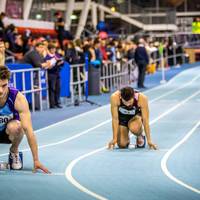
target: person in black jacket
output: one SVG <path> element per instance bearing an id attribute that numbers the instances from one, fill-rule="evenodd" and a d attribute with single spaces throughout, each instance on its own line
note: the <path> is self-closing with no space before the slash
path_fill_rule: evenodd
<path id="1" fill-rule="evenodd" d="M 63 49 L 63 43 L 65 31 L 64 28 L 64 20 L 61 12 L 57 12 L 53 15 L 56 17 L 55 24 L 55 30 L 57 33 L 57 38 L 59 42 L 60 48 Z"/>
<path id="2" fill-rule="evenodd" d="M 62 65 L 63 67 L 64 62 L 62 58 L 56 51 L 56 46 L 53 44 L 49 44 L 48 47 L 48 52 L 45 58 L 46 61 L 50 61 L 51 63 L 51 68 L 47 70 L 48 72 L 48 76 L 49 94 L 49 98 L 50 108 L 62 108 L 62 107 L 60 103 L 60 72 Z"/>
<path id="3" fill-rule="evenodd" d="M 146 50 L 144 45 L 145 43 L 144 39 L 142 37 L 140 40 L 139 38 L 139 43 L 136 49 L 135 54 L 135 60 L 137 64 L 139 69 L 138 84 L 137 83 L 138 87 L 139 88 L 145 88 L 144 84 L 146 68 L 149 62 L 149 58 Z"/>
<path id="4" fill-rule="evenodd" d="M 29 51 L 24 55 L 24 58 L 22 62 L 25 63 L 31 64 L 34 68 L 40 68 L 47 69 L 51 67 L 51 65 L 50 61 L 45 61 L 43 54 L 45 50 L 44 44 L 41 42 L 37 42 L 39 43 L 36 43 L 35 47 Z"/>

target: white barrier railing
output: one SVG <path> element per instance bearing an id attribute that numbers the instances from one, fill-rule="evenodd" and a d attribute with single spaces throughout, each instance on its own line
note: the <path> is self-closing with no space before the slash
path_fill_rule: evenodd
<path id="1" fill-rule="evenodd" d="M 156 66 L 156 68 L 158 68 L 162 70 L 162 78 L 161 83 L 165 83 L 166 82 L 165 77 L 165 69 L 169 67 L 169 62 L 168 64 L 169 59 L 172 59 L 173 63 L 173 66 L 176 66 L 178 64 L 184 64 L 186 61 L 185 57 L 185 53 L 181 53 L 168 56 L 166 50 L 164 54 L 157 53 L 158 57 L 156 58 L 151 58 L 150 60 L 150 64 L 155 64 Z"/>
<path id="2" fill-rule="evenodd" d="M 46 103 L 46 108 L 49 108 L 48 80 L 47 71 L 43 70 L 39 68 L 33 68 L 29 69 L 12 70 L 12 82 L 14 87 L 16 87 L 19 80 L 19 78 L 17 78 L 18 74 L 21 74 L 21 92 L 27 96 L 28 96 L 31 107 L 33 112 L 36 110 L 43 110 L 43 104 L 45 99 Z M 132 60 L 126 61 L 116 62 L 114 63 L 109 61 L 101 65 L 100 87 L 103 85 L 110 91 L 118 89 L 125 85 L 129 85 L 132 83 L 137 81 L 138 77 L 138 68 L 133 58 Z M 86 99 L 85 93 L 87 78 L 88 74 L 85 69 L 85 64 L 77 64 L 73 65 L 70 65 L 70 98 L 68 98 L 70 104 L 74 104 L 77 99 L 79 103 L 80 102 Z M 162 81 L 165 82 L 165 68 L 167 64 L 167 60 L 171 58 L 177 60 L 178 57 L 182 59 L 182 63 L 186 62 L 185 61 L 185 53 L 180 54 L 176 54 L 168 57 L 165 53 L 163 57 L 158 54 L 159 57 L 152 59 L 150 63 L 154 63 L 159 66 L 162 70 Z M 29 74 L 29 87 L 27 87 L 27 82 L 26 78 L 28 72 Z M 41 73 L 43 73 L 43 78 L 41 78 Z M 45 91 L 46 95 L 42 95 Z"/>
<path id="3" fill-rule="evenodd" d="M 119 62 L 114 62 L 116 63 L 111 62 L 107 62 L 102 65 L 101 70 L 101 79 L 100 77 L 101 84 L 99 85 L 102 85 L 109 89 L 110 91 L 114 89 L 118 89 L 125 85 L 127 85 L 137 80 L 137 75 L 135 75 L 137 70 L 137 66 L 134 61 L 135 60 L 131 60 L 124 62 L 125 61 Z"/>
<path id="4" fill-rule="evenodd" d="M 11 70 L 12 75 L 10 85 L 18 89 L 17 84 L 17 79 L 20 79 L 21 87 L 21 91 L 26 97 L 28 101 L 32 111 L 35 112 L 35 110 L 44 110 L 43 104 L 43 100 L 47 101 L 46 102 L 46 108 L 49 108 L 49 102 L 48 83 L 48 78 L 47 71 L 39 68 L 33 68 L 29 69 Z"/>
<path id="5" fill-rule="evenodd" d="M 85 65 L 86 64 L 77 64 L 73 65 L 70 65 L 70 93 L 71 103 L 74 104 L 76 99 L 77 100 L 79 101 L 79 102 L 83 100 L 85 84 L 86 80 Z"/>

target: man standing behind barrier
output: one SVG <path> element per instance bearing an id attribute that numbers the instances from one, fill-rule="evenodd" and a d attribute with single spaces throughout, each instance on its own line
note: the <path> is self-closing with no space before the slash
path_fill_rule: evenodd
<path id="1" fill-rule="evenodd" d="M 149 62 L 149 58 L 147 52 L 145 48 L 145 42 L 143 38 L 141 38 L 140 40 L 139 38 L 139 43 L 136 49 L 135 54 L 135 60 L 138 66 L 139 71 L 138 80 L 138 88 L 145 88 L 144 83 L 145 78 L 146 68 Z"/>
<path id="2" fill-rule="evenodd" d="M 23 62 L 26 63 L 30 64 L 35 68 L 42 68 L 47 69 L 51 67 L 51 63 L 50 61 L 46 61 L 46 63 L 43 56 L 45 49 L 45 47 L 43 43 L 41 42 L 37 42 L 34 48 L 34 49 L 31 50 L 24 55 L 24 59 Z"/>
<path id="3" fill-rule="evenodd" d="M 35 136 L 33 130 L 31 120 L 31 116 L 26 98 L 22 93 L 15 89 L 8 86 L 8 84 L 10 77 L 10 72 L 6 66 L 0 66 L 0 143 L 12 144 L 10 148 L 9 160 L 11 160 L 11 169 L 17 170 L 22 169 L 23 165 L 22 160 L 22 156 L 20 156 L 18 149 L 19 145 L 22 140 L 24 134 L 26 135 L 33 157 L 34 166 L 33 170 L 34 172 L 39 169 L 46 173 L 50 173 L 47 168 L 44 167 L 40 162 L 38 156 L 38 148 Z"/>
<path id="4" fill-rule="evenodd" d="M 50 60 L 52 68 L 47 70 L 48 72 L 48 80 L 49 92 L 49 96 L 50 108 L 62 108 L 62 106 L 60 104 L 60 73 L 61 67 L 64 63 L 64 62 L 61 57 L 57 52 L 56 54 L 56 46 L 52 44 L 49 44 L 48 47 L 48 52 L 46 57 L 45 58 L 46 60 Z"/>
<path id="5" fill-rule="evenodd" d="M 118 144 L 119 148 L 127 148 L 130 142 L 129 135 L 129 130 L 137 137 L 136 142 L 136 148 L 144 148 L 145 146 L 146 140 L 145 136 L 143 132 L 143 125 L 144 129 L 147 139 L 147 141 L 149 148 L 157 150 L 156 146 L 151 140 L 149 121 L 149 117 L 148 100 L 146 96 L 130 87 L 125 87 L 115 92 L 111 96 L 111 108 L 112 118 L 113 138 L 108 146 L 110 149 L 114 148 L 115 144 Z"/>

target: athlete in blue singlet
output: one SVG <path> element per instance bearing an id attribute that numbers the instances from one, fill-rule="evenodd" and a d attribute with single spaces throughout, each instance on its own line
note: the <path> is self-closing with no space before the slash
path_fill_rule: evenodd
<path id="1" fill-rule="evenodd" d="M 9 138 L 7 133 L 6 132 L 6 127 L 8 123 L 12 120 L 18 120 L 19 122 L 19 113 L 15 110 L 14 106 L 16 97 L 18 92 L 19 91 L 13 88 L 9 88 L 8 86 L 8 95 L 5 104 L 0 107 L 0 143 L 11 143 L 11 140 Z"/>
<path id="2" fill-rule="evenodd" d="M 40 162 L 38 156 L 38 148 L 35 136 L 33 130 L 32 126 L 31 117 L 28 104 L 26 98 L 22 93 L 15 89 L 8 86 L 8 84 L 10 77 L 10 72 L 6 66 L 0 66 L 0 143 L 4 143 L 11 144 L 9 157 L 13 160 L 11 168 L 17 170 L 22 168 L 22 163 L 18 148 L 24 134 L 26 135 L 33 157 L 34 168 L 32 169 L 35 171 L 38 169 L 40 169 L 46 173 L 50 173 L 47 168 L 44 167 Z"/>
<path id="3" fill-rule="evenodd" d="M 157 149 L 156 145 L 152 143 L 151 139 L 149 121 L 149 116 L 148 101 L 146 96 L 130 87 L 125 87 L 115 92 L 111 96 L 111 107 L 112 121 L 113 135 L 113 139 L 109 142 L 108 147 L 113 148 L 117 144 L 119 148 L 127 148 L 130 142 L 129 135 L 129 130 L 137 137 L 136 144 L 137 148 L 144 148 L 145 146 L 146 138 L 149 147 L 153 149 Z M 144 136 L 143 130 L 143 126 L 145 134 Z"/>

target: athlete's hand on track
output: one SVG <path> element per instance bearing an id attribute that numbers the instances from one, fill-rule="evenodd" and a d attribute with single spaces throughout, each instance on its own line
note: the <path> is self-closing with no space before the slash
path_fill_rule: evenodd
<path id="1" fill-rule="evenodd" d="M 114 149 L 115 145 L 117 142 L 113 140 L 111 140 L 108 144 L 108 149 L 112 149 L 110 150 Z"/>
<path id="2" fill-rule="evenodd" d="M 151 142 L 148 142 L 148 145 L 150 149 L 152 149 L 157 150 L 157 146 Z"/>
<path id="3" fill-rule="evenodd" d="M 51 172 L 38 161 L 36 161 L 35 160 L 34 165 L 33 173 L 36 173 L 39 168 L 41 170 L 45 173 L 50 174 Z"/>

